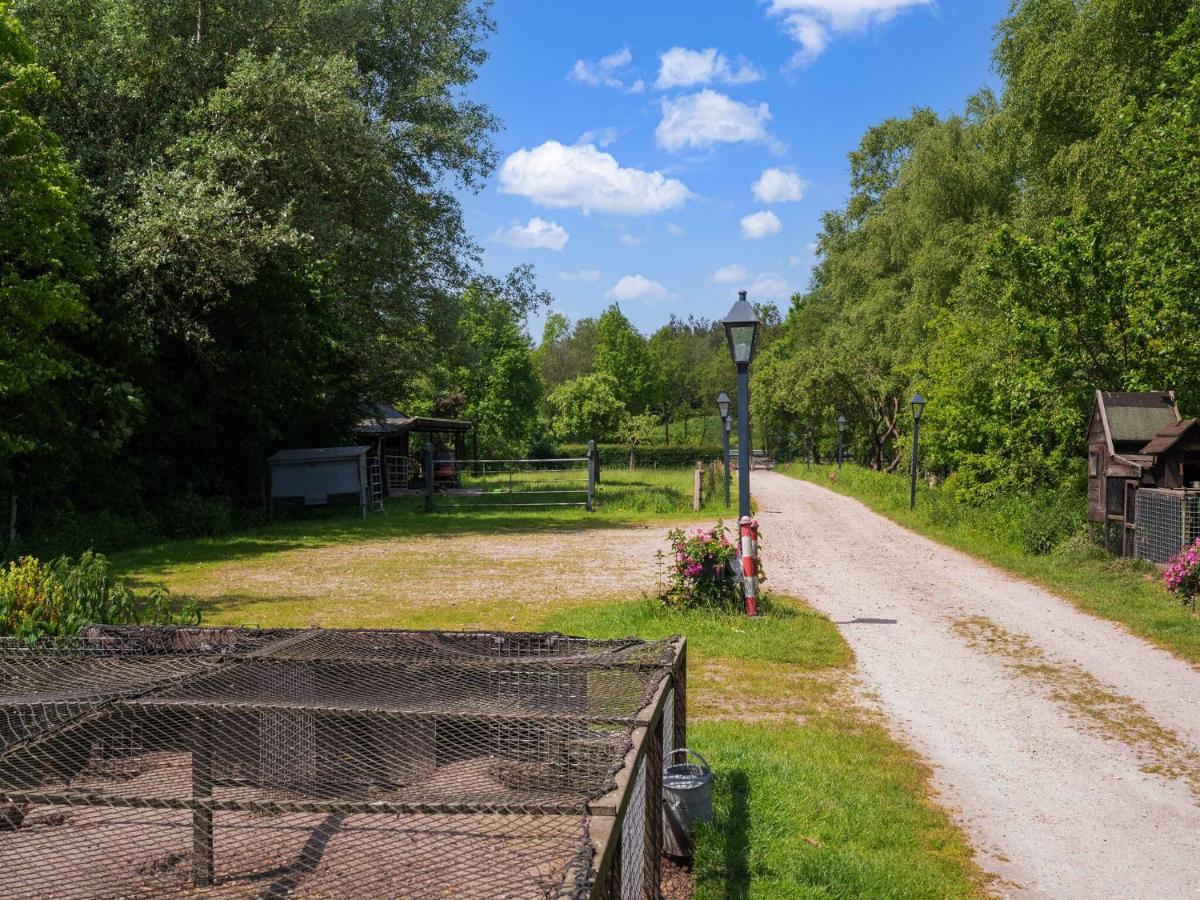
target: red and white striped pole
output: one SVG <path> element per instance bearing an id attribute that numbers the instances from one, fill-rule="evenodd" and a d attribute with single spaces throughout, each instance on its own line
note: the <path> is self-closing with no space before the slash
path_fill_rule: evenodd
<path id="1" fill-rule="evenodd" d="M 747 616 L 757 616 L 758 589 L 757 566 L 757 522 L 748 516 L 744 516 L 739 520 L 740 534 L 740 547 L 742 559 L 743 583 L 745 602 L 745 611 Z"/>

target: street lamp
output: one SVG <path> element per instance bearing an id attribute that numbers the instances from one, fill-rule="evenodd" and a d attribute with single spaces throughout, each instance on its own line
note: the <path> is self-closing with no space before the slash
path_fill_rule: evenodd
<path id="1" fill-rule="evenodd" d="M 759 320 L 753 307 L 746 299 L 746 291 L 739 291 L 739 298 L 723 321 L 730 353 L 737 370 L 737 380 L 739 419 L 739 518 L 750 516 L 750 441 L 749 418 L 749 367 L 753 357 Z"/>
<path id="2" fill-rule="evenodd" d="M 910 510 L 915 508 L 916 496 L 916 483 L 918 467 L 918 444 L 919 426 L 926 400 L 920 393 L 915 393 L 910 402 L 913 418 L 913 438 L 910 479 Z"/>
<path id="3" fill-rule="evenodd" d="M 721 391 L 716 400 L 723 427 L 723 453 L 725 506 L 728 510 L 730 504 L 730 419 L 729 415 L 731 402 L 726 392 Z"/>
<path id="4" fill-rule="evenodd" d="M 846 424 L 846 420 L 843 415 L 839 415 L 837 422 L 838 437 L 837 454 L 837 464 L 839 468 L 842 466 L 843 458 L 843 437 Z"/>

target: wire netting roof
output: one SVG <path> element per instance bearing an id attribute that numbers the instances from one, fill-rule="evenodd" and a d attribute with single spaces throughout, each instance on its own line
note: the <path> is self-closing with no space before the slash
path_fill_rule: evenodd
<path id="1" fill-rule="evenodd" d="M 551 634 L 119 627 L 95 626 L 70 641 L 49 645 L 0 644 L 0 896 L 126 896 L 173 893 L 261 896 L 551 897 L 586 894 L 592 876 L 587 804 L 611 791 L 646 707 L 671 669 L 676 648 L 670 641 L 597 641 Z"/>

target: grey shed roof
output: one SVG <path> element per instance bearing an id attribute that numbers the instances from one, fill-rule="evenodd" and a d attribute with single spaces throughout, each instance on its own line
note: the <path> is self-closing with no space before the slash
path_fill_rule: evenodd
<path id="1" fill-rule="evenodd" d="M 1112 442 L 1133 442 L 1144 444 L 1168 427 L 1180 421 L 1172 392 L 1113 392 L 1097 391 Z"/>
<path id="2" fill-rule="evenodd" d="M 400 434 L 411 431 L 426 432 L 465 432 L 469 430 L 472 423 L 466 420 L 413 416 L 406 416 L 389 404 L 368 404 L 363 410 L 364 418 L 356 425 L 355 430 L 359 435 Z"/>
<path id="3" fill-rule="evenodd" d="M 286 449 L 280 450 L 268 458 L 268 463 L 291 464 L 340 460 L 356 458 L 367 453 L 369 448 L 364 446 L 294 449 Z"/>

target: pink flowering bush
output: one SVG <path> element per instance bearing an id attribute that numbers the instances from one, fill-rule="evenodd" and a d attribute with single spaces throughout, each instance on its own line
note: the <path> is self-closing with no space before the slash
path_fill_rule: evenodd
<path id="1" fill-rule="evenodd" d="M 1200 537 L 1193 544 L 1184 548 L 1169 561 L 1163 574 L 1163 579 L 1168 591 L 1179 596 L 1182 603 L 1186 605 L 1190 603 L 1195 611 L 1197 594 L 1200 594 Z"/>
<path id="2" fill-rule="evenodd" d="M 667 569 L 667 586 L 662 599 L 667 605 L 684 608 L 737 609 L 741 603 L 741 595 L 729 569 L 729 563 L 738 556 L 736 544 L 730 540 L 727 529 L 719 523 L 714 528 L 698 528 L 686 532 L 682 529 L 671 530 L 668 534 L 671 546 Z"/>

